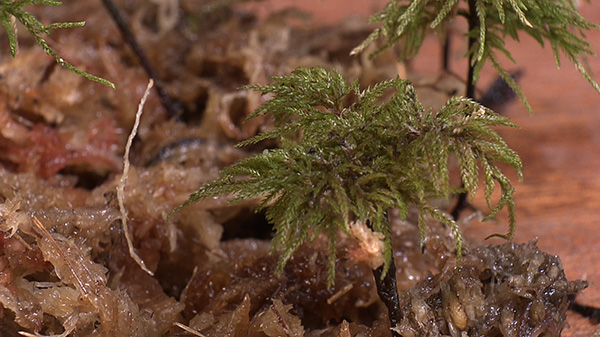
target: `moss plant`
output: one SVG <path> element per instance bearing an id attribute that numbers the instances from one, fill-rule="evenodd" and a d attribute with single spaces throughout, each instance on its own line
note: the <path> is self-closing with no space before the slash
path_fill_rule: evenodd
<path id="1" fill-rule="evenodd" d="M 502 78 L 514 91 L 529 111 L 533 112 L 532 108 L 513 77 L 499 62 L 498 54 L 504 54 L 509 60 L 514 61 L 509 50 L 505 49 L 505 39 L 510 38 L 518 41 L 520 31 L 530 35 L 541 45 L 549 44 L 552 48 L 558 67 L 561 63 L 560 54 L 564 54 L 600 94 L 600 87 L 592 78 L 584 66 L 584 56 L 593 54 L 589 42 L 585 40 L 584 31 L 600 27 L 588 21 L 577 12 L 575 2 L 568 0 L 452 0 L 448 1 L 422 0 L 407 1 L 403 0 L 391 0 L 380 13 L 371 16 L 371 22 L 382 24 L 362 44 L 353 50 L 352 55 L 361 52 L 370 44 L 381 38 L 384 42 L 374 55 L 391 46 L 400 45 L 401 58 L 406 59 L 417 54 L 428 31 L 433 30 L 440 34 L 444 43 L 443 68 L 448 69 L 449 36 L 445 30 L 449 22 L 457 17 L 464 17 L 468 23 L 468 29 L 465 35 L 468 41 L 466 57 L 470 60 L 465 80 L 466 84 L 465 96 L 475 100 L 475 86 L 484 63 L 489 62 Z M 455 208 L 450 212 L 456 220 L 461 211 L 467 204 L 467 193 L 463 192 L 459 196 Z"/>
<path id="2" fill-rule="evenodd" d="M 400 45 L 401 58 L 409 58 L 417 54 L 428 31 L 435 30 L 445 39 L 447 23 L 458 16 L 466 18 L 468 25 L 466 36 L 468 40 L 468 48 L 466 56 L 470 61 L 466 97 L 474 98 L 475 86 L 484 63 L 489 62 L 499 74 L 517 94 L 531 113 L 532 109 L 525 96 L 509 73 L 500 63 L 498 55 L 503 54 L 514 62 L 510 52 L 505 47 L 505 39 L 510 38 L 518 41 L 520 32 L 530 35 L 541 45 L 549 44 L 555 56 L 557 66 L 561 65 L 560 53 L 569 59 L 583 76 L 600 93 L 600 87 L 585 69 L 583 57 L 587 55 L 593 55 L 589 42 L 585 40 L 584 31 L 592 29 L 598 29 L 600 26 L 591 23 L 578 13 L 574 0 L 451 0 L 447 1 L 427 0 L 391 0 L 382 11 L 372 16 L 370 21 L 381 25 L 359 46 L 352 51 L 353 55 L 362 51 L 369 45 L 382 37 L 385 41 L 375 54 L 391 46 Z"/>
<path id="3" fill-rule="evenodd" d="M 233 194 L 232 202 L 263 197 L 258 209 L 267 208 L 266 215 L 277 231 L 272 248 L 281 251 L 278 268 L 279 272 L 299 245 L 314 239 L 319 233 L 325 233 L 329 242 L 329 283 L 333 282 L 337 233 L 339 229 L 348 232 L 351 221 L 362 221 L 384 236 L 384 276 L 392 258 L 391 238 L 386 213 L 389 208 L 399 208 L 405 218 L 411 205 L 420 211 L 419 224 L 422 240 L 425 235 L 425 217 L 429 216 L 452 227 L 459 255 L 461 251 L 461 236 L 453 219 L 427 202 L 432 199 L 446 198 L 456 190 L 450 186 L 447 167 L 449 154 L 455 153 L 458 157 L 465 189 L 474 193 L 478 186 L 478 163 L 483 168 L 486 197 L 493 217 L 502 207 L 507 207 L 510 215 L 510 237 L 515 223 L 512 184 L 495 163 L 505 161 L 521 173 L 521 161 L 491 127 L 496 126 L 513 126 L 507 119 L 468 99 L 457 97 L 451 99 L 438 111 L 425 110 L 419 102 L 411 84 L 399 78 L 383 82 L 365 90 L 360 89 L 357 82 L 347 83 L 336 70 L 329 72 L 322 68 L 299 68 L 288 76 L 275 77 L 270 85 L 248 87 L 274 96 L 249 117 L 266 114 L 274 116 L 278 126 L 273 130 L 250 139 L 239 145 L 252 144 L 268 138 L 280 139 L 281 148 L 267 151 L 242 160 L 223 170 L 221 178 L 202 187 L 175 211 L 191 203 L 210 197 Z M 495 206 L 490 199 L 496 182 L 503 193 Z M 391 89 L 394 95 L 386 99 L 381 98 Z"/>
<path id="4" fill-rule="evenodd" d="M 233 202 L 262 197 L 258 208 L 263 209 L 276 230 L 272 251 L 280 251 L 279 273 L 298 247 L 324 233 L 329 243 L 329 283 L 333 283 L 337 234 L 339 230 L 350 232 L 351 223 L 360 221 L 383 236 L 383 265 L 374 269 L 379 294 L 388 308 L 392 327 L 403 318 L 398 308 L 389 223 L 386 212 L 391 208 L 399 208 L 402 217 L 406 217 L 410 206 L 419 210 L 419 227 L 423 243 L 427 216 L 451 227 L 460 261 L 462 240 L 454 218 L 429 203 L 432 199 L 445 198 L 459 192 L 462 200 L 477 190 L 481 170 L 490 219 L 506 206 L 509 216 L 509 228 L 506 235 L 494 235 L 509 239 L 513 237 L 516 223 L 512 184 L 496 163 L 508 163 L 521 175 L 521 161 L 494 130 L 496 126 L 514 126 L 508 119 L 493 112 L 475 101 L 475 85 L 484 64 L 489 62 L 520 98 L 528 109 L 532 110 L 524 95 L 506 69 L 499 63 L 498 52 L 512 58 L 504 43 L 506 36 L 518 40 L 519 32 L 524 31 L 541 44 L 549 43 L 560 66 L 560 53 L 564 54 L 599 93 L 600 88 L 583 66 L 582 56 L 593 54 L 583 35 L 584 30 L 600 28 L 579 16 L 573 3 L 565 0 L 451 0 L 447 1 L 419 0 L 409 1 L 393 0 L 379 13 L 372 17 L 372 22 L 382 24 L 352 54 L 360 53 L 370 44 L 382 37 L 385 41 L 375 53 L 397 44 L 401 44 L 402 58 L 412 57 L 419 51 L 428 29 L 434 29 L 444 35 L 444 23 L 462 15 L 468 21 L 468 50 L 466 56 L 469 60 L 465 97 L 453 97 L 437 111 L 423 109 L 410 82 L 398 78 L 383 82 L 362 90 L 357 82 L 347 83 L 338 72 L 317 68 L 299 68 L 287 76 L 275 77 L 270 85 L 246 87 L 272 97 L 250 116 L 272 115 L 276 128 L 238 144 L 242 146 L 273 138 L 279 141 L 280 147 L 247 158 L 223 170 L 221 178 L 202 187 L 173 212 L 205 198 L 230 195 Z M 458 157 L 462 186 L 454 189 L 449 183 L 448 160 L 451 155 Z M 490 199 L 497 183 L 502 194 L 496 204 Z"/>
<path id="5" fill-rule="evenodd" d="M 51 48 L 43 37 L 43 35 L 47 34 L 54 29 L 79 27 L 83 26 L 86 22 L 69 22 L 53 23 L 47 26 L 43 24 L 32 15 L 23 9 L 27 5 L 38 5 L 57 6 L 63 4 L 59 1 L 51 0 L 23 0 L 19 1 L 5 0 L 0 0 L 0 21 L 8 35 L 10 51 L 14 58 L 18 48 L 16 20 L 20 22 L 43 50 L 47 54 L 55 59 L 60 65 L 69 70 L 90 80 L 110 86 L 114 89 L 115 87 L 113 83 L 105 79 L 90 74 L 77 68 L 66 61 L 61 57 Z"/>

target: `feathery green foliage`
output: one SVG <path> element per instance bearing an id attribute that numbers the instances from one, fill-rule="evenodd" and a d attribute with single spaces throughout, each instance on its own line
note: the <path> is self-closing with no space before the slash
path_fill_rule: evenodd
<path id="1" fill-rule="evenodd" d="M 267 151 L 242 160 L 223 170 L 221 178 L 202 187 L 173 212 L 202 199 L 232 194 L 231 202 L 263 197 L 258 209 L 266 208 L 266 216 L 275 228 L 274 249 L 280 249 L 279 272 L 301 243 L 312 241 L 320 232 L 327 236 L 330 245 L 329 266 L 329 283 L 334 282 L 335 246 L 338 228 L 348 232 L 350 221 L 359 220 L 369 224 L 373 230 L 384 235 L 384 272 L 392 258 L 391 238 L 386 213 L 389 208 L 398 208 L 405 218 L 411 205 L 420 211 L 420 232 L 425 234 L 425 215 L 452 227 L 460 257 L 462 240 L 454 219 L 427 203 L 430 199 L 445 198 L 458 190 L 449 186 L 448 159 L 451 153 L 457 154 L 465 189 L 474 193 L 478 186 L 479 163 L 485 176 L 485 194 L 493 215 L 505 206 L 510 214 L 510 228 L 508 236 L 512 236 L 515 222 L 514 214 L 513 189 L 509 180 L 497 166 L 497 162 L 509 163 L 521 174 L 521 160 L 491 127 L 496 126 L 514 126 L 505 118 L 469 99 L 454 97 L 438 111 L 426 111 L 419 102 L 411 84 L 399 78 L 383 82 L 362 91 L 357 82 L 347 83 L 338 72 L 317 68 L 298 68 L 291 75 L 274 77 L 271 85 L 248 87 L 274 96 L 250 116 L 271 115 L 276 119 L 276 128 L 239 144 L 246 145 L 272 137 L 281 141 L 281 148 Z M 499 202 L 494 206 L 491 197 L 496 181 L 502 190 Z"/>
<path id="2" fill-rule="evenodd" d="M 23 9 L 24 6 L 31 5 L 38 5 L 57 6 L 63 4 L 59 1 L 53 0 L 22 0 L 18 1 L 6 0 L 0 0 L 0 22 L 8 34 L 9 44 L 12 56 L 15 57 L 18 47 L 16 21 L 17 19 L 24 26 L 39 46 L 43 49 L 45 53 L 54 58 L 60 65 L 69 70 L 90 80 L 110 86 L 114 89 L 115 87 L 113 83 L 105 79 L 92 75 L 77 68 L 66 61 L 53 51 L 42 36 L 48 33 L 53 29 L 80 27 L 84 25 L 84 22 L 71 22 L 53 23 L 46 26 L 29 13 Z"/>
<path id="3" fill-rule="evenodd" d="M 358 53 L 379 38 L 384 38 L 385 42 L 375 53 L 397 44 L 401 44 L 402 58 L 408 58 L 414 56 L 421 46 L 428 30 L 433 29 L 445 35 L 446 22 L 451 21 L 458 15 L 477 22 L 471 31 L 467 32 L 467 36 L 475 38 L 475 43 L 469 47 L 467 54 L 474 68 L 473 81 L 477 81 L 482 67 L 487 60 L 517 94 L 531 113 L 532 109 L 517 84 L 499 62 L 497 54 L 502 53 L 514 62 L 509 51 L 505 47 L 505 39 L 509 37 L 515 40 L 519 39 L 519 32 L 523 31 L 531 36 L 541 45 L 550 44 L 555 56 L 557 64 L 560 67 L 560 53 L 562 53 L 575 65 L 578 70 L 592 85 L 600 93 L 600 88 L 585 69 L 582 60 L 582 56 L 594 54 L 583 35 L 584 30 L 598 29 L 600 26 L 591 23 L 579 14 L 572 0 L 450 0 L 446 1 L 430 0 L 391 0 L 382 11 L 372 16 L 371 23 L 381 23 L 381 27 L 375 30 L 353 53 Z M 471 13 L 469 8 L 474 9 L 475 13 Z"/>

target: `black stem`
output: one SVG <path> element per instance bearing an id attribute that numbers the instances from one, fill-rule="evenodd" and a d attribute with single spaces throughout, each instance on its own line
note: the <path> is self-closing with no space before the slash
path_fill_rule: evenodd
<path id="1" fill-rule="evenodd" d="M 480 26 L 479 19 L 477 15 L 476 8 L 476 0 L 469 0 L 469 13 L 468 22 L 469 36 L 468 45 L 469 51 L 477 42 L 478 37 L 470 33 Z M 477 65 L 477 53 L 473 50 L 469 61 L 467 81 L 466 90 L 466 97 L 473 99 L 475 99 L 475 88 L 474 75 L 475 69 Z"/>
<path id="2" fill-rule="evenodd" d="M 476 10 L 476 0 L 468 0 L 469 6 L 468 24 L 469 36 L 468 45 L 469 51 L 477 42 L 477 36 L 471 33 L 480 25 Z M 469 60 L 468 69 L 468 73 L 466 81 L 466 97 L 475 100 L 475 92 L 476 88 L 474 78 L 474 74 L 477 63 L 477 54 L 473 49 Z M 461 192 L 458 197 L 457 203 L 452 210 L 451 215 L 455 221 L 459 218 L 461 211 L 468 207 L 468 192 Z M 464 188 L 464 182 L 461 186 Z"/>
<path id="3" fill-rule="evenodd" d="M 383 266 L 373 270 L 373 273 L 379 297 L 387 308 L 391 327 L 395 327 L 402 321 L 403 314 L 400 308 L 396 277 L 396 268 L 393 258 L 386 273 L 382 280 Z M 394 337 L 400 337 L 399 333 L 392 331 Z"/>
<path id="4" fill-rule="evenodd" d="M 460 215 L 461 212 L 469 206 L 468 199 L 468 192 L 461 192 L 458 196 L 457 202 L 451 212 L 451 215 L 455 222 L 459 219 Z M 464 182 L 461 186 L 461 188 L 464 188 Z"/>
<path id="5" fill-rule="evenodd" d="M 597 324 L 600 322 L 600 309 L 592 306 L 584 305 L 575 302 L 576 298 L 576 294 L 571 294 L 568 296 L 569 304 L 569 310 L 577 313 L 589 319 L 592 323 Z"/>
<path id="6" fill-rule="evenodd" d="M 449 65 L 450 60 L 451 44 L 451 39 L 450 34 L 447 30 L 442 46 L 442 68 L 445 72 L 449 72 L 450 70 L 450 63 Z"/>
<path id="7" fill-rule="evenodd" d="M 180 116 L 181 109 L 170 97 L 162 85 L 157 73 L 147 57 L 142 47 L 140 46 L 126 21 L 121 15 L 117 7 L 112 0 L 102 0 L 103 4 L 118 27 L 121 34 L 127 43 L 132 49 L 147 74 L 155 83 L 154 87 L 163 106 L 171 117 Z"/>
<path id="8" fill-rule="evenodd" d="M 401 322 L 403 315 L 400 305 L 396 277 L 396 266 L 393 257 L 392 257 L 385 275 L 382 279 L 384 271 L 384 267 L 383 265 L 373 270 L 374 277 L 378 295 L 388 310 L 388 314 L 391 327 L 396 327 Z M 402 337 L 399 333 L 392 331 L 393 337 Z M 371 223 L 367 222 L 367 226 L 372 229 Z M 387 221 L 389 227 L 389 218 Z M 385 216 L 387 219 L 387 211 Z"/>

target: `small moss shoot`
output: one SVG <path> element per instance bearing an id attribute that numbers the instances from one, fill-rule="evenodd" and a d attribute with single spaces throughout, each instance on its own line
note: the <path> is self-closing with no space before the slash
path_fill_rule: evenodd
<path id="1" fill-rule="evenodd" d="M 465 191 L 474 194 L 478 187 L 479 167 L 484 174 L 485 194 L 492 216 L 506 206 L 510 215 L 509 230 L 505 237 L 513 237 L 515 222 L 513 188 L 510 181 L 495 163 L 501 162 L 510 164 L 521 174 L 522 165 L 518 156 L 491 127 L 498 126 L 515 127 L 507 118 L 499 115 L 470 99 L 455 96 L 437 111 L 426 110 L 421 104 L 411 83 L 398 77 L 362 90 L 356 81 L 348 84 L 336 70 L 329 71 L 323 68 L 298 68 L 287 76 L 273 77 L 273 83 L 265 86 L 252 85 L 247 88 L 273 96 L 250 116 L 269 115 L 275 118 L 276 128 L 238 144 L 242 146 L 273 138 L 280 142 L 280 147 L 244 159 L 224 169 L 219 179 L 202 187 L 172 213 L 188 205 L 210 197 L 231 195 L 231 203 L 262 197 L 258 209 L 266 209 L 266 216 L 276 230 L 272 249 L 280 252 L 278 273 L 301 244 L 314 240 L 320 233 L 324 233 L 329 243 L 328 283 L 333 284 L 336 256 L 336 241 L 338 229 L 348 232 L 352 220 L 362 221 L 384 236 L 384 274 L 392 258 L 391 234 L 387 217 L 387 209 L 398 208 L 405 219 L 411 206 L 420 212 L 419 225 L 422 241 L 425 236 L 426 216 L 452 227 L 458 258 L 461 254 L 462 238 L 455 221 L 449 216 L 429 203 L 431 199 L 444 198 L 463 190 L 449 186 L 448 157 L 454 153 L 458 158 Z M 495 205 L 490 199 L 496 184 L 501 187 L 501 197 Z"/>
<path id="2" fill-rule="evenodd" d="M 0 22 L 6 31 L 8 36 L 11 54 L 14 58 L 18 49 L 17 32 L 16 19 L 20 22 L 43 50 L 48 55 L 52 57 L 63 67 L 75 73 L 88 79 L 108 86 L 115 89 L 115 85 L 111 82 L 98 76 L 95 76 L 77 68 L 66 61 L 55 52 L 48 44 L 42 35 L 47 35 L 51 30 L 67 28 L 82 27 L 86 22 L 69 22 L 53 23 L 46 26 L 29 13 L 23 9 L 25 6 L 34 5 L 59 6 L 63 2 L 52 0 L 23 0 L 19 1 L 5 0 L 0 0 Z"/>

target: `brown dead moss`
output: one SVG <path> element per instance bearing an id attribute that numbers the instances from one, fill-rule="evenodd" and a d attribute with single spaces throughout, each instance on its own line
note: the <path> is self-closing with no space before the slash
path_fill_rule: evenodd
<path id="1" fill-rule="evenodd" d="M 284 74 L 299 65 L 337 66 L 348 78 L 361 78 L 361 85 L 370 85 L 399 71 L 393 53 L 378 59 L 351 59 L 345 56 L 368 32 L 368 28 L 350 23 L 334 29 L 320 29 L 289 25 L 282 14 L 261 23 L 248 14 L 224 8 L 207 18 L 203 14 L 207 1 L 181 1 L 181 21 L 175 25 L 155 25 L 158 7 L 150 1 L 117 1 L 164 81 L 168 92 L 185 107 L 182 119 L 170 119 L 156 97 L 151 96 L 145 106 L 137 141 L 132 148 L 132 164 L 124 194 L 134 246 L 155 277 L 143 272 L 129 256 L 121 228 L 115 190 L 122 168 L 122 152 L 147 78 L 98 2 L 78 1 L 37 14 L 51 21 L 86 20 L 85 29 L 58 31 L 52 37 L 60 46 L 60 53 L 85 70 L 105 76 L 118 86 L 116 91 L 77 78 L 22 41 L 18 58 L 4 58 L 0 68 L 0 306 L 0 336 L 18 336 L 18 330 L 47 335 L 96 336 L 180 336 L 189 334 L 172 325 L 178 321 L 207 336 L 392 336 L 387 317 L 374 289 L 371 270 L 356 243 L 341 235 L 335 287 L 327 288 L 325 244 L 318 239 L 309 247 L 302 247 L 279 276 L 273 275 L 277 256 L 269 255 L 270 241 L 253 238 L 222 241 L 223 235 L 269 236 L 256 230 L 261 216 L 250 217 L 254 204 L 228 206 L 225 199 L 207 200 L 185 209 L 168 224 L 164 217 L 199 186 L 218 177 L 218 170 L 262 147 L 240 150 L 231 145 L 269 127 L 265 120 L 243 124 L 243 119 L 261 103 L 260 94 L 237 90 L 240 85 L 266 82 L 269 76 Z M 556 258 L 545 255 L 531 245 L 512 245 L 475 250 L 465 257 L 464 266 L 456 273 L 447 229 L 437 226 L 428 236 L 426 253 L 421 253 L 418 232 L 411 221 L 401 223 L 391 211 L 399 287 L 408 290 L 401 296 L 408 320 L 399 328 L 408 336 L 412 330 L 418 335 L 455 334 L 459 329 L 490 335 L 515 331 L 536 332 L 543 323 L 550 331 L 560 331 L 564 317 L 564 295 L 581 289 L 581 284 L 567 282 Z M 49 233 L 45 234 L 31 222 L 34 215 Z M 443 271 L 437 276 L 426 276 L 426 270 Z M 512 316 L 519 327 L 509 324 Z"/>

